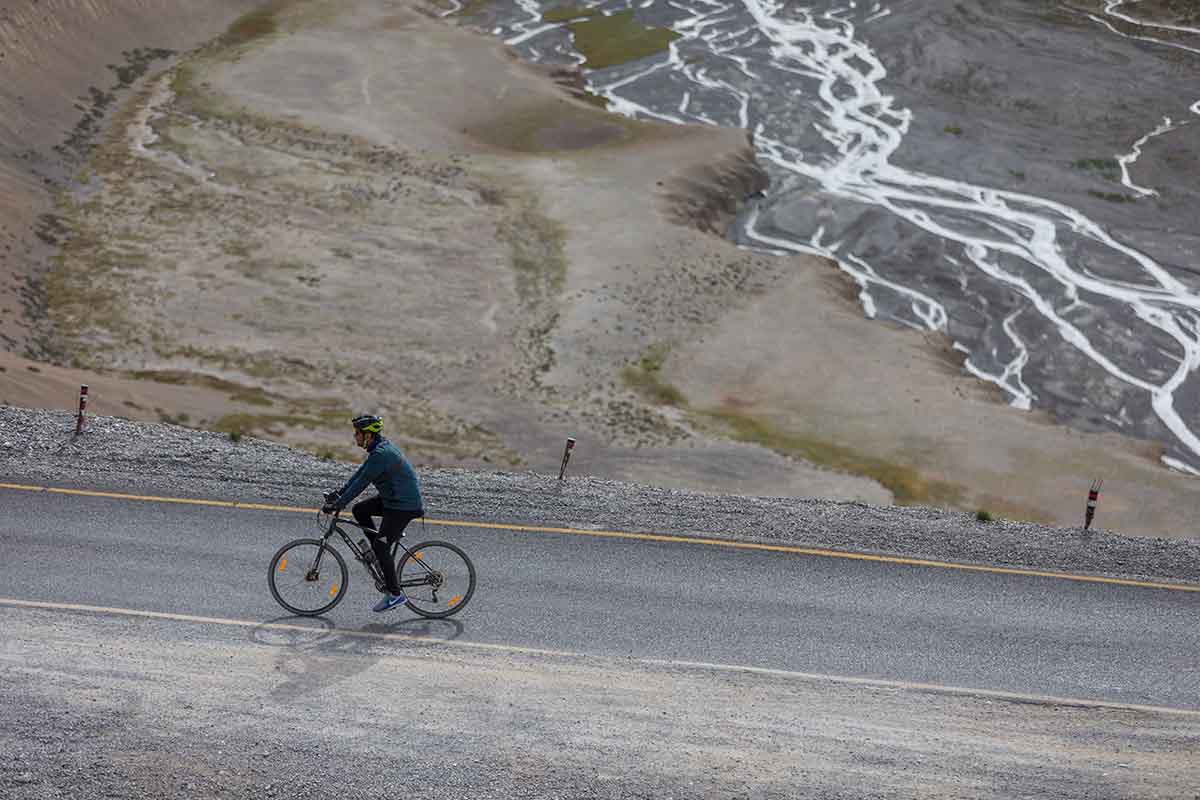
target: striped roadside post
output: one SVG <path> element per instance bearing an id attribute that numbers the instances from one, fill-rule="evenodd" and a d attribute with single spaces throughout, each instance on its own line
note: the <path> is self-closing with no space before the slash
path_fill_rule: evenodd
<path id="1" fill-rule="evenodd" d="M 1089 490 L 1085 514 L 1085 519 L 1084 530 L 1088 530 L 1092 522 L 1098 502 L 1098 497 L 1099 491 L 1103 483 L 1103 479 L 1097 479 L 1093 481 Z"/>
<path id="2" fill-rule="evenodd" d="M 83 384 L 80 389 L 79 408 L 77 416 L 75 436 L 82 434 L 85 417 L 89 389 L 88 385 Z"/>
<path id="3" fill-rule="evenodd" d="M 567 438 L 563 456 L 560 468 L 559 479 L 560 481 L 564 479 L 565 471 L 571 454 L 576 442 L 575 438 Z"/>

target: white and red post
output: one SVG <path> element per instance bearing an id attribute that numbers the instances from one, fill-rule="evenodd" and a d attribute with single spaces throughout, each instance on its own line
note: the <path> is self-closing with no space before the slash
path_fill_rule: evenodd
<path id="1" fill-rule="evenodd" d="M 559 481 L 563 480 L 566 468 L 570 458 L 571 453 L 575 445 L 576 441 L 574 438 L 567 438 L 559 474 Z"/>
<path id="2" fill-rule="evenodd" d="M 1103 483 L 1103 479 L 1097 479 L 1093 481 L 1089 490 L 1085 513 L 1084 530 L 1088 530 L 1092 522 L 1098 503 L 1098 498 L 1100 489 Z"/>
<path id="3" fill-rule="evenodd" d="M 79 408 L 77 416 L 75 435 L 79 435 L 83 432 L 89 388 L 87 384 L 83 384 L 80 389 Z"/>

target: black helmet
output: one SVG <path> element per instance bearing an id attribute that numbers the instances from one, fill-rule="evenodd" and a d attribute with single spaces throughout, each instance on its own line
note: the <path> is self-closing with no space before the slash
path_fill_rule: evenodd
<path id="1" fill-rule="evenodd" d="M 381 417 L 374 415 L 367 414 L 355 417 L 351 422 L 356 430 L 371 433 L 379 434 L 383 428 L 383 421 Z"/>

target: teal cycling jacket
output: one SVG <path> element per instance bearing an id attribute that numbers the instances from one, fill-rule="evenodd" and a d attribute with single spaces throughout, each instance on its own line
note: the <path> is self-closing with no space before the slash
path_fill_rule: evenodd
<path id="1" fill-rule="evenodd" d="M 376 487 L 385 509 L 414 512 L 423 512 L 423 505 L 418 480 L 411 465 L 399 449 L 384 437 L 378 437 L 368 449 L 368 455 L 366 459 L 339 493 L 335 505 L 338 510 L 343 509 L 371 483 Z"/>

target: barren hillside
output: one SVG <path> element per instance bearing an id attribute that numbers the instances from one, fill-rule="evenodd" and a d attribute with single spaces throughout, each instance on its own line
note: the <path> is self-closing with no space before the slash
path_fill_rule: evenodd
<path id="1" fill-rule="evenodd" d="M 66 408 L 74 404 L 73 384 L 87 382 L 106 412 L 281 440 L 330 457 L 354 458 L 344 427 L 350 413 L 367 408 L 387 415 L 392 436 L 421 464 L 555 469 L 566 435 L 579 439 L 578 461 L 592 475 L 695 489 L 957 507 L 1025 519 L 1074 524 L 1087 485 L 1099 467 L 1108 480 L 1111 527 L 1130 533 L 1187 536 L 1194 482 L 1160 468 L 1154 448 L 1110 435 L 1080 435 L 1009 407 L 965 372 L 946 342 L 866 321 L 845 278 L 819 257 L 775 257 L 739 249 L 719 235 L 742 199 L 764 186 L 744 131 L 629 121 L 590 104 L 573 71 L 524 65 L 504 45 L 421 4 L 384 0 L 312 1 L 175 7 L 165 2 L 21 4 L 0 22 L 3 196 L 12 207 L 0 225 L 0 312 L 8 352 L 0 355 L 0 403 Z"/>

